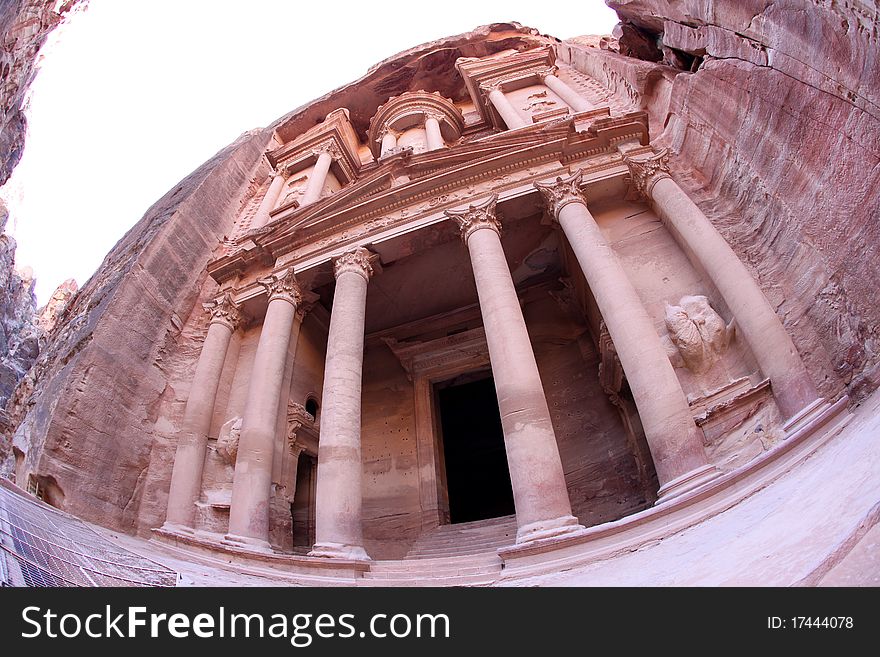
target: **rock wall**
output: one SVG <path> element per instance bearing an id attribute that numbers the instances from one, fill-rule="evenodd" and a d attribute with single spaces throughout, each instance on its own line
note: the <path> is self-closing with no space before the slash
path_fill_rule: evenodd
<path id="1" fill-rule="evenodd" d="M 260 130 L 247 133 L 217 154 L 156 203 L 110 252 L 95 275 L 85 284 L 65 311 L 64 321 L 55 329 L 35 364 L 16 391 L 9 408 L 14 432 L 13 445 L 26 455 L 22 471 L 54 479 L 66 511 L 105 526 L 132 531 L 138 516 L 154 441 L 161 442 L 162 427 L 156 428 L 158 407 L 164 398 L 174 398 L 164 357 L 170 350 L 185 350 L 190 341 L 195 360 L 198 336 L 180 334 L 183 320 L 191 314 L 202 290 L 207 290 L 205 265 L 237 216 L 272 131 Z"/>
<path id="2" fill-rule="evenodd" d="M 14 239 L 3 232 L 8 216 L 6 206 L 0 200 L 0 411 L 4 407 L 17 383 L 22 378 L 37 356 L 41 332 L 36 323 L 36 298 L 34 294 L 34 278 L 27 272 L 20 272 L 15 269 L 15 259 L 16 243 Z"/>
<path id="3" fill-rule="evenodd" d="M 831 398 L 847 393 L 858 402 L 880 384 L 880 311 L 875 298 L 880 274 L 880 226 L 875 219 L 880 213 L 880 54 L 876 2 L 835 2 L 819 0 L 686 0 L 608 0 L 623 21 L 616 34 L 620 42 L 575 39 L 558 46 L 561 59 L 594 76 L 634 106 L 648 110 L 655 144 L 671 148 L 674 177 L 690 194 L 751 269 L 790 332 L 822 394 Z"/>
<path id="4" fill-rule="evenodd" d="M 87 0 L 68 0 L 60 4 L 57 0 L 4 0 L 0 5 L 0 187 L 6 182 L 22 156 L 26 126 L 26 119 L 22 107 L 29 87 L 37 71 L 38 54 L 48 35 L 63 20 L 64 16 L 77 7 L 85 7 Z"/>

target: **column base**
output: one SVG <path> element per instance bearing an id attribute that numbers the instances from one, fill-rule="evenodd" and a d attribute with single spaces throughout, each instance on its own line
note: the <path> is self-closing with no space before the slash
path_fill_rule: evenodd
<path id="1" fill-rule="evenodd" d="M 714 465 L 706 464 L 682 475 L 672 480 L 661 486 L 658 492 L 658 499 L 654 505 L 658 505 L 663 503 L 695 488 L 715 479 L 723 474 Z"/>
<path id="2" fill-rule="evenodd" d="M 222 539 L 221 543 L 234 547 L 245 547 L 249 549 L 265 552 L 273 552 L 269 542 L 265 540 L 233 534 L 226 534 Z"/>
<path id="3" fill-rule="evenodd" d="M 574 516 L 568 515 L 554 519 L 535 522 L 517 528 L 516 545 L 521 545 L 545 539 L 558 537 L 578 532 L 585 529 Z"/>
<path id="4" fill-rule="evenodd" d="M 316 543 L 307 556 L 312 557 L 351 560 L 371 560 L 364 547 L 338 543 Z"/>
<path id="5" fill-rule="evenodd" d="M 781 427 L 787 437 L 806 426 L 823 412 L 826 406 L 830 406 L 823 398 L 817 398 L 785 421 Z"/>

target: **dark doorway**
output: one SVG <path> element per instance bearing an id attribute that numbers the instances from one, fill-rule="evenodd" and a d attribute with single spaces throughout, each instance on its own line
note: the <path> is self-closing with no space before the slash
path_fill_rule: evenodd
<path id="1" fill-rule="evenodd" d="M 445 466 L 451 523 L 467 522 L 514 514 L 514 504 L 499 412 L 493 378 L 488 378 L 444 387 L 438 386 L 438 401 L 442 430 Z"/>
<path id="2" fill-rule="evenodd" d="M 317 459 L 302 451 L 299 456 L 296 478 L 294 500 L 291 506 L 293 541 L 294 553 L 306 554 L 315 543 L 315 495 L 317 464 Z"/>

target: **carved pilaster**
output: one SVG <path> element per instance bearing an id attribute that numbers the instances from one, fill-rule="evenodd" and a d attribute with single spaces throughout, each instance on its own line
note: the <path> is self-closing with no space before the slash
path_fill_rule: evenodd
<path id="1" fill-rule="evenodd" d="M 670 177 L 668 165 L 668 150 L 664 148 L 658 151 L 652 156 L 636 159 L 624 154 L 624 159 L 630 170 L 631 188 L 640 198 L 650 198 L 652 188 L 659 180 Z"/>
<path id="2" fill-rule="evenodd" d="M 203 307 L 211 316 L 210 324 L 218 323 L 228 327 L 233 332 L 241 325 L 244 320 L 243 314 L 238 306 L 234 303 L 231 293 L 227 292 L 220 297 L 210 302 L 203 304 Z"/>
<path id="3" fill-rule="evenodd" d="M 295 277 L 293 268 L 289 268 L 275 273 L 256 281 L 265 288 L 267 293 L 269 302 L 275 299 L 282 298 L 298 308 L 302 302 L 302 291 Z"/>
<path id="4" fill-rule="evenodd" d="M 334 271 L 334 275 L 338 279 L 342 273 L 350 272 L 356 273 L 368 281 L 375 271 L 371 263 L 372 255 L 366 248 L 358 247 L 339 256 L 333 259 Z"/>
<path id="5" fill-rule="evenodd" d="M 497 194 L 494 194 L 483 202 L 475 205 L 469 205 L 466 210 L 445 210 L 444 214 L 458 223 L 462 238 L 465 244 L 471 234 L 480 229 L 492 229 L 500 236 L 501 232 L 501 224 L 496 215 Z"/>
<path id="6" fill-rule="evenodd" d="M 581 203 L 587 205 L 584 196 L 580 189 L 580 185 L 582 178 L 582 171 L 578 170 L 567 178 L 557 177 L 554 183 L 533 183 L 544 199 L 545 204 L 552 218 L 556 220 L 562 208 L 571 203 Z"/>

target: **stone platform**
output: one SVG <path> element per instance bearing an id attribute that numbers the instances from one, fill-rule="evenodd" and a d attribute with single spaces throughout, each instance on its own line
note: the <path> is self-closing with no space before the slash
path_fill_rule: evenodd
<path id="1" fill-rule="evenodd" d="M 844 411 L 845 401 L 825 410 L 811 425 L 816 431 L 798 430 L 771 453 L 690 493 L 615 522 L 592 527 L 572 537 L 524 547 L 512 546 L 472 553 L 459 544 L 454 555 L 440 556 L 427 538 L 406 560 L 330 564 L 328 560 L 266 553 L 227 547 L 220 549 L 205 539 L 175 540 L 174 544 L 113 535 L 121 544 L 179 571 L 185 583 L 207 585 L 506 586 L 535 585 L 871 585 L 879 575 L 869 547 L 877 542 L 876 522 L 880 519 L 880 450 L 876 450 L 876 438 L 880 433 L 880 393 L 876 393 L 851 415 Z M 470 530 L 484 545 L 504 535 L 504 518 Z"/>

